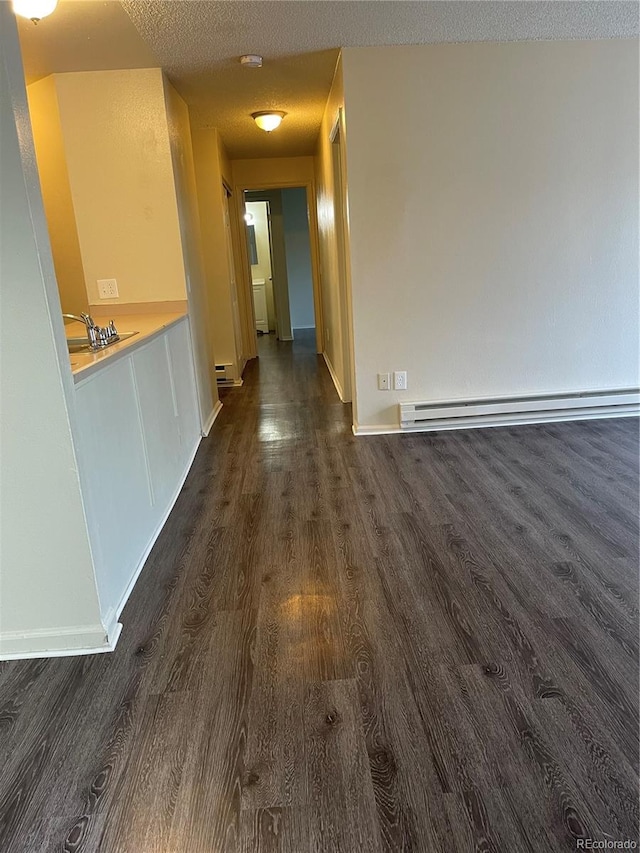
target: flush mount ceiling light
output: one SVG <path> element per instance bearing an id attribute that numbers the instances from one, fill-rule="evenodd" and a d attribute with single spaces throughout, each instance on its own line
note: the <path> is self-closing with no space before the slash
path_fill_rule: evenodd
<path id="1" fill-rule="evenodd" d="M 269 133 L 274 130 L 279 126 L 286 114 L 286 112 L 280 111 L 259 111 L 251 114 L 258 127 Z"/>
<path id="2" fill-rule="evenodd" d="M 263 57 L 259 55 L 252 54 L 248 54 L 240 57 L 240 63 L 245 67 L 254 68 L 258 68 L 262 67 L 263 61 Z"/>
<path id="3" fill-rule="evenodd" d="M 248 226 L 255 224 L 255 219 L 254 215 L 250 212 L 246 212 L 244 216 L 245 221 Z"/>
<path id="4" fill-rule="evenodd" d="M 36 24 L 43 18 L 49 15 L 55 10 L 58 0 L 13 0 L 12 4 L 15 14 L 30 19 Z"/>

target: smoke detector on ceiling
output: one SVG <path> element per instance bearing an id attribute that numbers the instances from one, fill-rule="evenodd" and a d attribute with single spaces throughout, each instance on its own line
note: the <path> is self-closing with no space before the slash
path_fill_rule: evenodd
<path id="1" fill-rule="evenodd" d="M 258 68 L 262 67 L 263 63 L 263 57 L 259 55 L 252 54 L 248 54 L 240 57 L 240 62 L 242 66 L 250 68 Z"/>

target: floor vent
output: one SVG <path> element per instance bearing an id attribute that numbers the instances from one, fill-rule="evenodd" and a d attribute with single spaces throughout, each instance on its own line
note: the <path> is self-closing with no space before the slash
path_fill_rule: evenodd
<path id="1" fill-rule="evenodd" d="M 559 421 L 631 416 L 640 414 L 640 391 L 635 390 L 623 390 L 513 398 L 482 398 L 474 400 L 460 400 L 399 404 L 401 429 L 409 431 L 465 428 Z"/>

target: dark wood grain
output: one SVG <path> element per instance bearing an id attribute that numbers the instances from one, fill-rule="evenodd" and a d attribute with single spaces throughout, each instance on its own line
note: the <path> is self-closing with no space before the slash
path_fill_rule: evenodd
<path id="1" fill-rule="evenodd" d="M 340 404 L 323 362 L 314 352 L 314 333 L 299 333 L 293 345 L 262 337 L 259 360 L 247 366 L 244 387 L 223 392 L 223 412 L 199 450 L 192 470 L 123 614 L 124 632 L 113 655 L 0 663 L 0 851 L 4 853 L 312 853 L 507 851 L 572 851 L 580 838 L 635 840 L 638 835 L 638 422 L 632 419 L 364 438 L 351 435 L 349 407 Z"/>

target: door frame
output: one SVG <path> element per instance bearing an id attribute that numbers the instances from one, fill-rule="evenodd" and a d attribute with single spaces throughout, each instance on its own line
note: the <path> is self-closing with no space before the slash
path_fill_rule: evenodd
<path id="1" fill-rule="evenodd" d="M 333 192 L 334 224 L 336 236 L 336 244 L 339 292 L 339 303 L 343 361 L 343 402 L 351 402 L 353 407 L 353 418 L 355 423 L 357 414 L 354 396 L 355 384 L 355 365 L 351 273 L 349 258 L 350 239 L 349 234 L 347 186 L 346 171 L 344 110 L 340 107 L 337 112 L 329 134 L 329 140 L 331 147 L 331 161 Z"/>
<path id="2" fill-rule="evenodd" d="M 306 190 L 311 258 L 314 309 L 316 329 L 316 350 L 320 355 L 323 351 L 324 329 L 322 310 L 320 272 L 320 257 L 317 214 L 317 198 L 314 180 L 297 181 L 253 181 L 248 184 L 241 182 L 234 185 L 234 224 L 238 237 L 237 244 L 241 263 L 236 271 L 242 322 L 245 354 L 249 358 L 257 356 L 257 337 L 255 333 L 255 320 L 253 304 L 250 261 L 246 239 L 244 239 L 244 192 L 249 191 L 261 191 L 294 188 L 302 188 Z"/>
<path id="3" fill-rule="evenodd" d="M 235 352 L 236 359 L 234 383 L 242 384 L 242 375 L 246 362 L 244 351 L 240 309 L 238 294 L 237 274 L 234 248 L 232 220 L 233 193 L 224 179 L 222 182 L 223 212 L 229 283 L 231 300 L 232 318 L 234 332 Z"/>
<path id="4" fill-rule="evenodd" d="M 267 202 L 267 212 L 271 275 L 276 321 L 276 335 L 279 340 L 286 341 L 293 341 L 293 331 L 291 326 L 287 269 L 282 200 L 280 190 L 252 190 L 244 192 L 244 204 L 255 202 Z"/>

